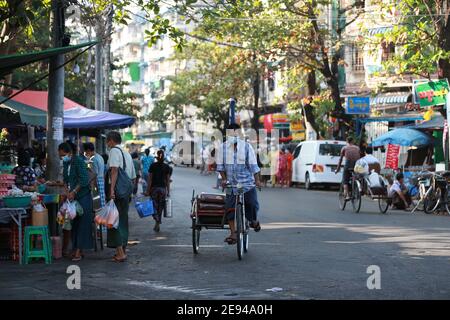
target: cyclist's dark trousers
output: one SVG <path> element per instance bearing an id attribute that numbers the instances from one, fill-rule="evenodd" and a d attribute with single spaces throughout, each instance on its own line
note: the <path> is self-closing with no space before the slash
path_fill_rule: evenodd
<path id="1" fill-rule="evenodd" d="M 356 161 L 346 161 L 344 166 L 343 177 L 342 183 L 345 184 L 350 185 L 351 179 L 351 177 L 352 173 L 348 170 L 354 168 Z"/>
<path id="2" fill-rule="evenodd" d="M 244 199 L 245 213 L 247 220 L 252 221 L 257 220 L 257 214 L 259 209 L 259 205 L 257 197 L 257 193 L 256 188 L 251 188 L 248 192 L 244 193 Z M 228 220 L 235 220 L 235 212 L 233 209 L 235 208 L 235 204 L 236 194 L 226 194 L 225 206 Z"/>

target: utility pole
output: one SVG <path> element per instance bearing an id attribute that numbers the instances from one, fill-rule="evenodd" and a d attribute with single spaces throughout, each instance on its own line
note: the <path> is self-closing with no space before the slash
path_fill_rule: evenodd
<path id="1" fill-rule="evenodd" d="M 58 180 L 60 169 L 60 161 L 57 148 L 60 143 L 63 142 L 63 127 L 64 105 L 64 67 L 59 67 L 64 64 L 64 55 L 60 54 L 50 58 L 49 65 L 48 92 L 48 104 L 47 127 L 47 171 L 49 180 Z M 64 35 L 64 0 L 51 0 L 51 14 L 50 18 L 51 32 L 51 41 L 54 48 L 62 47 Z"/>
<path id="2" fill-rule="evenodd" d="M 104 111 L 109 112 L 110 92 L 110 82 L 111 48 L 111 37 L 113 18 L 114 15 L 113 4 L 109 4 L 106 10 L 106 19 L 105 36 L 104 59 L 104 90 L 103 107 Z"/>
<path id="3" fill-rule="evenodd" d="M 96 30 L 96 37 L 98 42 L 95 47 L 95 110 L 103 111 L 102 104 L 103 100 L 102 91 L 103 93 L 102 86 L 102 73 L 103 69 L 102 64 L 102 52 L 103 38 L 102 40 L 103 35 L 102 18 L 97 23 L 95 30 Z"/>

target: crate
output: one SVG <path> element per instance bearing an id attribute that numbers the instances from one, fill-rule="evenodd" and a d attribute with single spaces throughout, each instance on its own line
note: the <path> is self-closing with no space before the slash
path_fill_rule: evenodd
<path id="1" fill-rule="evenodd" d="M 0 225 L 0 261 L 19 261 L 19 237 L 18 226 L 13 222 L 8 224 L 4 224 Z M 31 226 L 31 217 L 26 218 L 22 218 L 22 243 L 24 244 L 23 240 L 26 226 Z"/>

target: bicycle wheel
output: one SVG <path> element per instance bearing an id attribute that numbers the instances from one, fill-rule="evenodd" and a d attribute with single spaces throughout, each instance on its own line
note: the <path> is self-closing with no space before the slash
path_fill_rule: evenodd
<path id="1" fill-rule="evenodd" d="M 235 219 L 236 223 L 237 243 L 237 249 L 238 259 L 241 260 L 244 254 L 244 225 L 242 208 L 242 204 L 238 204 L 236 207 L 236 215 Z"/>
<path id="2" fill-rule="evenodd" d="M 379 209 L 382 214 L 386 213 L 390 205 L 390 199 L 388 198 L 379 198 L 378 201 Z"/>
<path id="3" fill-rule="evenodd" d="M 249 227 L 248 222 L 245 218 L 246 223 L 245 221 L 244 237 L 243 240 L 244 244 L 243 249 L 244 249 L 244 253 L 246 253 L 248 252 L 249 244 Z"/>
<path id="4" fill-rule="evenodd" d="M 435 212 L 435 211 L 438 207 L 440 203 L 441 192 L 439 188 L 436 189 L 432 190 L 427 194 L 424 200 L 424 212 L 427 214 L 431 214 Z"/>
<path id="5" fill-rule="evenodd" d="M 338 196 L 339 200 L 339 207 L 342 211 L 345 210 L 346 205 L 347 201 L 345 200 L 344 189 L 344 185 L 342 184 L 341 183 Z"/>
<path id="6" fill-rule="evenodd" d="M 361 207 L 361 203 L 362 199 L 361 198 L 361 194 L 359 186 L 359 183 L 356 181 L 355 180 L 352 184 L 352 198 L 351 200 L 354 214 L 359 212 Z"/>
<path id="7" fill-rule="evenodd" d="M 195 224 L 195 222 L 193 222 L 192 231 L 192 240 L 193 252 L 198 255 L 199 249 L 200 234 L 200 230 Z"/>

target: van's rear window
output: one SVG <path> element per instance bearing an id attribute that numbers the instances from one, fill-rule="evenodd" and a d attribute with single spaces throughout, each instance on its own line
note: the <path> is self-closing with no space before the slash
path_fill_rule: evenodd
<path id="1" fill-rule="evenodd" d="M 340 156 L 341 148 L 342 150 L 343 146 L 342 144 L 320 144 L 319 149 L 319 155 L 324 156 Z"/>

